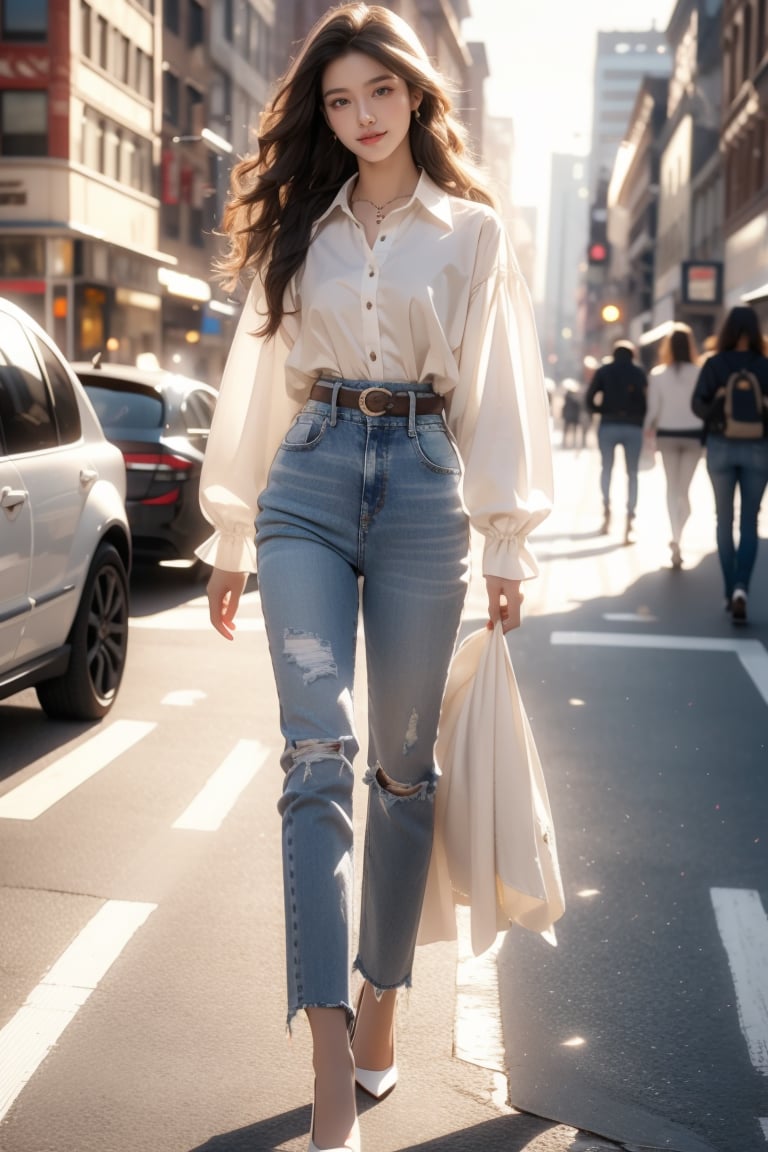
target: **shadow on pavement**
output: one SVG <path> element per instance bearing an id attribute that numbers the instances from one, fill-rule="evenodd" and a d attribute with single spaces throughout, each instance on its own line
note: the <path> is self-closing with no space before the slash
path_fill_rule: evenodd
<path id="1" fill-rule="evenodd" d="M 413 1142 L 402 1146 L 401 1152 L 496 1152 L 525 1152 L 532 1147 L 532 1141 L 550 1131 L 554 1126 L 551 1122 L 520 1113 L 496 1117 L 489 1121 L 421 1142 L 417 1136 Z M 304 1106 L 243 1128 L 214 1136 L 189 1152 L 275 1152 L 286 1148 L 291 1140 L 300 1140 L 302 1150 L 307 1143 L 311 1113 L 311 1107 Z M 365 1138 L 365 1112 L 361 1111 L 363 1133 Z"/>
<path id="2" fill-rule="evenodd" d="M 207 583 L 211 569 L 206 565 L 201 565 L 193 570 L 177 568 L 164 568 L 158 565 L 134 566 L 131 576 L 130 618 L 152 615 L 175 608 L 201 597 L 205 597 Z M 258 588 L 257 579 L 254 573 L 249 578 L 244 592 L 255 592 Z"/>

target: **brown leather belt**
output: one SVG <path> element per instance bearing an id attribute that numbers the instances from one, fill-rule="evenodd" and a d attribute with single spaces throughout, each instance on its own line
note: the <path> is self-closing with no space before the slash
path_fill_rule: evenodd
<path id="1" fill-rule="evenodd" d="M 344 408 L 356 409 L 368 416 L 392 415 L 397 416 L 408 416 L 410 412 L 410 399 L 407 392 L 394 392 L 382 386 L 373 386 L 360 390 L 341 386 L 337 394 L 337 405 Z M 444 397 L 431 393 L 416 395 L 415 415 L 441 414 L 444 407 Z M 309 395 L 311 399 L 330 403 L 335 385 L 326 381 L 319 381 L 313 385 Z"/>

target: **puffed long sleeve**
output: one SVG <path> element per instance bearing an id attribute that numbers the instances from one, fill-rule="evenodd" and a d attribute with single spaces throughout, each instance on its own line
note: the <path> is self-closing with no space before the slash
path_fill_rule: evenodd
<path id="1" fill-rule="evenodd" d="M 287 426 L 301 406 L 303 400 L 287 392 L 285 381 L 285 363 L 290 347 L 286 323 L 270 340 L 253 334 L 263 323 L 265 314 L 263 295 L 259 281 L 255 279 L 243 308 L 224 370 L 201 475 L 200 502 L 203 513 L 216 531 L 196 551 L 197 556 L 209 564 L 227 571 L 256 571 L 255 522 L 258 495 L 265 486 L 269 467 Z"/>
<path id="2" fill-rule="evenodd" d="M 482 573 L 519 581 L 539 574 L 536 561 L 526 542 L 529 534 L 550 512 L 553 499 L 553 468 L 548 404 L 531 298 L 497 217 L 489 216 L 483 224 L 459 362 L 460 384 L 450 396 L 448 423 L 455 436 L 464 462 L 463 497 L 472 524 L 485 538 Z"/>

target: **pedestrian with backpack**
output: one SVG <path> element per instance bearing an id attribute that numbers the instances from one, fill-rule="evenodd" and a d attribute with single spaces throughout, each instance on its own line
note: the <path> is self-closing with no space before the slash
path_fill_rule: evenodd
<path id="1" fill-rule="evenodd" d="M 724 581 L 725 607 L 735 625 L 747 623 L 747 598 L 758 547 L 758 518 L 763 494 L 768 483 L 768 359 L 757 313 L 749 306 L 736 306 L 728 313 L 718 337 L 717 351 L 704 362 L 692 395 L 691 410 L 705 422 L 707 466 L 715 497 L 718 554 Z M 737 488 L 740 500 L 739 544 L 734 543 L 734 505 Z"/>
<path id="2" fill-rule="evenodd" d="M 628 485 L 624 541 L 627 545 L 633 541 L 632 531 L 638 493 L 638 472 L 647 402 L 647 378 L 644 369 L 634 361 L 635 349 L 633 344 L 624 338 L 614 343 L 613 360 L 601 366 L 594 374 L 585 398 L 588 411 L 599 414 L 598 443 L 601 455 L 601 488 L 604 510 L 602 533 L 607 534 L 610 528 L 610 495 L 611 479 L 616 448 L 621 444 L 624 454 Z"/>

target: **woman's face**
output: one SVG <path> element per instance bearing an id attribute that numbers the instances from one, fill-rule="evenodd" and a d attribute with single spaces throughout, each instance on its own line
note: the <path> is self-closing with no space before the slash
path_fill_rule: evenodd
<path id="1" fill-rule="evenodd" d="M 372 57 L 352 50 L 327 66 L 323 75 L 322 90 L 323 109 L 329 126 L 341 143 L 361 160 L 376 163 L 388 158 L 407 143 L 412 113 L 420 105 L 421 93 L 410 91 L 406 82 Z"/>

